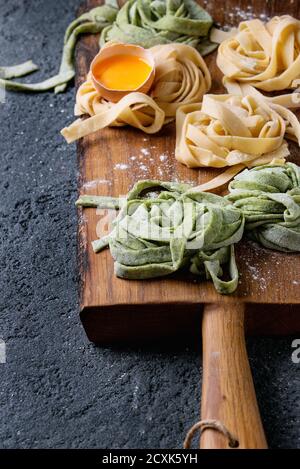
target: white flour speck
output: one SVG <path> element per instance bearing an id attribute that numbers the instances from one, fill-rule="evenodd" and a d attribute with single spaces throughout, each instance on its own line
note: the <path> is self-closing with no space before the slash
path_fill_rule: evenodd
<path id="1" fill-rule="evenodd" d="M 142 147 L 141 152 L 144 156 L 149 156 L 150 154 L 150 152 L 148 148 L 143 148 Z"/>
<path id="2" fill-rule="evenodd" d="M 112 182 L 108 180 L 104 179 L 98 179 L 90 181 L 84 183 L 82 187 L 85 189 L 96 187 L 98 185 L 106 185 L 111 186 L 112 184 Z"/>
<path id="3" fill-rule="evenodd" d="M 160 160 L 160 161 L 164 162 L 165 161 L 169 158 L 168 157 L 166 154 L 163 154 L 159 156 Z"/>
<path id="4" fill-rule="evenodd" d="M 126 170 L 130 167 L 127 164 L 123 163 L 117 163 L 114 167 L 115 170 Z"/>

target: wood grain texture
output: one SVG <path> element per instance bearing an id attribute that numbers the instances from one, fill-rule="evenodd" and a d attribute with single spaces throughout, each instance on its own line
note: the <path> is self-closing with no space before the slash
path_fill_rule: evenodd
<path id="1" fill-rule="evenodd" d="M 240 302 L 233 304 L 221 305 L 213 304 L 205 306 L 202 324 L 203 348 L 203 368 L 201 414 L 201 420 L 215 419 L 223 423 L 228 430 L 237 438 L 239 444 L 238 449 L 265 449 L 267 445 L 257 403 L 254 386 L 247 355 L 244 334 L 244 304 Z M 201 448 L 210 449 L 229 449 L 228 439 L 216 430 L 206 429 L 203 433 L 201 439 Z"/>
<path id="2" fill-rule="evenodd" d="M 262 320 L 263 330 L 275 332 L 300 330 L 299 308 L 295 305 L 300 304 L 300 267 L 299 256 L 283 254 L 263 249 L 253 243 L 243 242 L 237 248 L 237 262 L 241 277 L 237 291 L 232 296 L 222 297 L 215 291 L 211 282 L 203 282 L 183 273 L 167 278 L 142 281 L 128 281 L 115 278 L 113 271 L 113 261 L 108 250 L 96 255 L 92 251 L 90 242 L 98 237 L 97 227 L 102 216 L 93 209 L 79 210 L 79 253 L 81 277 L 81 317 L 89 338 L 94 341 L 106 343 L 126 339 L 135 323 L 143 337 L 162 336 L 175 333 L 181 323 L 189 332 L 195 323 L 198 304 L 220 302 L 224 304 L 239 302 L 248 303 L 289 304 L 293 305 L 294 323 L 285 316 L 284 310 L 278 312 L 279 321 L 274 328 L 272 306 L 267 314 L 256 314 L 256 320 Z M 119 195 L 125 194 L 137 180 L 149 178 L 186 181 L 199 184 L 218 174 L 218 170 L 210 169 L 192 170 L 178 163 L 174 157 L 175 131 L 174 124 L 169 124 L 158 134 L 150 137 L 132 128 L 106 129 L 82 139 L 78 144 L 79 192 L 83 194 Z M 222 25 L 236 25 L 241 20 L 258 15 L 292 14 L 299 18 L 300 2 L 292 1 L 226 1 L 200 2 L 213 16 L 216 22 Z M 80 40 L 77 50 L 77 86 L 85 79 L 91 61 L 98 49 L 97 37 L 87 36 Z M 206 60 L 213 78 L 212 92 L 224 92 L 221 85 L 221 74 L 215 63 L 215 54 L 211 54 Z M 291 143 L 293 161 L 300 161 L 298 148 Z M 88 0 L 86 9 L 101 4 L 98 0 Z M 261 329 L 257 321 L 254 329 L 260 333 Z M 249 317 L 250 330 L 254 321 Z M 145 155 L 145 148 L 151 154 Z"/>

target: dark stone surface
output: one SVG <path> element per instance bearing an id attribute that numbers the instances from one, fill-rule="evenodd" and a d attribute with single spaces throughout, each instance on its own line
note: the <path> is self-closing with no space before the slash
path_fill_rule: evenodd
<path id="1" fill-rule="evenodd" d="M 71 86 L 67 93 L 56 96 L 51 93 L 37 95 L 7 94 L 6 104 L 1 105 L 0 170 L 1 201 L 0 212 L 1 239 L 0 252 L 0 335 L 7 343 L 7 364 L 0 364 L 0 447 L 5 448 L 51 447 L 150 448 L 180 448 L 187 428 L 198 419 L 198 402 L 200 398 L 199 349 L 191 345 L 154 345 L 144 349 L 102 349 L 88 343 L 78 317 L 76 256 L 76 169 L 75 146 L 66 146 L 58 131 L 73 118 L 74 90 Z M 63 33 L 79 4 L 78 0 L 0 0 L 1 64 L 8 65 L 32 58 L 42 67 L 33 80 L 53 74 L 58 69 Z M 260 338 L 248 340 L 249 353 L 268 440 L 272 447 L 300 447 L 299 424 L 300 415 L 299 380 L 300 365 L 291 362 L 291 338 L 278 339 Z"/>

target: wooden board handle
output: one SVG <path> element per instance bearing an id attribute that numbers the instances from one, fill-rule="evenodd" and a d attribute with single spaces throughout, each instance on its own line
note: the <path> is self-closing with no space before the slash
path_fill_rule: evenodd
<path id="1" fill-rule="evenodd" d="M 245 344 L 244 325 L 244 304 L 240 303 L 224 304 L 209 304 L 204 307 L 202 328 L 203 342 L 203 377 L 201 415 L 202 420 L 214 419 L 222 423 L 237 438 L 240 449 L 267 448 L 267 444 L 261 420 Z M 218 431 L 213 429 L 205 429 L 202 434 L 200 442 L 200 448 L 229 449 L 228 438 Z"/>

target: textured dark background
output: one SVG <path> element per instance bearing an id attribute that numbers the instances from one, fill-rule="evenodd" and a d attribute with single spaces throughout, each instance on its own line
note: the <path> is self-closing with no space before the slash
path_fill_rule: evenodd
<path id="1" fill-rule="evenodd" d="M 76 254 L 76 163 L 75 146 L 67 146 L 58 131 L 73 118 L 74 90 L 71 86 L 66 93 L 56 96 L 52 93 L 36 95 L 7 93 L 6 103 L 0 105 L 0 180 L 1 194 L 0 217 L 1 236 L 0 255 L 0 335 L 7 343 L 7 363 L 0 366 L 0 447 L 5 448 L 51 447 L 60 448 L 180 448 L 187 428 L 197 420 L 200 395 L 200 350 L 191 344 L 171 345 L 154 344 L 150 347 L 141 349 L 102 349 L 88 343 L 78 317 Z M 0 64 L 9 65 L 33 58 L 42 68 L 31 80 L 37 80 L 55 73 L 59 63 L 63 33 L 79 5 L 79 0 L 0 0 Z M 300 366 L 291 362 L 291 338 L 255 338 L 248 340 L 250 359 L 268 441 L 271 447 L 300 447 L 299 421 L 300 415 Z"/>

